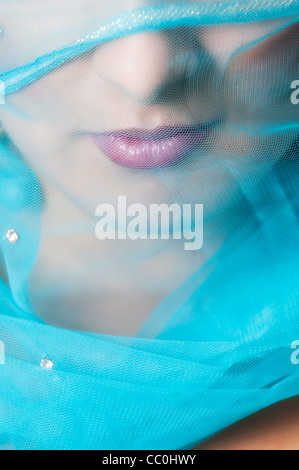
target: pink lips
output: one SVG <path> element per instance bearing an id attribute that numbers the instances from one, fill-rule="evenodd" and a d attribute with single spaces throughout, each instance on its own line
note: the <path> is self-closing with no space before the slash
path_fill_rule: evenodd
<path id="1" fill-rule="evenodd" d="M 146 131 L 132 130 L 98 134 L 92 134 L 92 138 L 97 147 L 114 162 L 125 167 L 139 169 L 149 169 L 167 167 L 178 163 L 186 157 L 193 150 L 205 141 L 209 133 L 209 126 L 173 126 L 169 127 L 163 127 L 153 131 Z"/>

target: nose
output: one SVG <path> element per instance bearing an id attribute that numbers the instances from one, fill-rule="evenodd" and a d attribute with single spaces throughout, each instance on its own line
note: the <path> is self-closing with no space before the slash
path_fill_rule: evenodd
<path id="1" fill-rule="evenodd" d="M 102 46 L 95 50 L 92 60 L 92 70 L 98 77 L 107 81 L 114 86 L 117 87 L 124 93 L 140 102 L 148 100 L 155 93 L 171 78 L 173 79 L 173 64 L 178 61 L 178 56 L 185 54 L 187 49 L 191 53 L 190 44 L 188 49 L 186 37 L 175 40 L 176 35 L 168 32 L 147 32 L 129 36 L 113 41 Z M 178 80 L 178 75 L 184 73 L 183 68 L 176 67 L 176 80 Z"/>

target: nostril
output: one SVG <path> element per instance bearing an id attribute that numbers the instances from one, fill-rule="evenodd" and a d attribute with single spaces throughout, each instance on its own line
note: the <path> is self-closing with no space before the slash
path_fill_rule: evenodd
<path id="1" fill-rule="evenodd" d="M 172 79 L 167 80 L 155 91 L 153 95 L 147 98 L 148 103 L 149 102 L 165 104 L 171 104 L 182 101 L 182 96 L 183 98 L 188 87 L 188 82 L 187 77 L 183 76 L 181 77 L 175 77 Z"/>

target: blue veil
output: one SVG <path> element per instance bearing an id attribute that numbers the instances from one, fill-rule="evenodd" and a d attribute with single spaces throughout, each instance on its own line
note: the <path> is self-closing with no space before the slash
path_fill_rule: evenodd
<path id="1" fill-rule="evenodd" d="M 273 404 L 299 394 L 299 367 L 296 354 L 299 339 L 298 238 L 299 195 L 298 155 L 299 109 L 294 102 L 295 82 L 299 80 L 299 4 L 298 0 L 161 2 L 108 2 L 105 8 L 97 2 L 69 1 L 62 7 L 55 0 L 37 6 L 36 1 L 0 0 L 0 80 L 2 92 L 0 150 L 0 442 L 3 449 L 145 449 L 190 449 L 234 423 Z M 192 154 L 193 163 L 156 168 L 127 168 L 101 158 L 99 167 L 90 160 L 83 167 L 80 140 L 85 131 L 84 127 L 67 141 L 64 158 L 55 147 L 59 134 L 64 135 L 68 122 L 94 122 L 98 125 L 119 117 L 109 108 L 94 107 L 82 83 L 97 93 L 100 76 L 90 69 L 96 51 L 148 33 L 167 36 L 175 45 L 172 60 L 174 73 L 184 66 L 185 106 L 195 126 L 199 115 L 211 116 L 194 98 L 195 84 L 207 82 L 208 101 L 221 123 L 211 138 Z M 156 203 L 163 203 L 159 188 L 170 204 L 204 203 L 204 243 L 198 252 L 179 251 L 175 240 L 109 240 L 106 245 L 95 237 L 97 203 L 116 203 L 116 196 L 126 195 L 131 203 Z M 248 37 L 232 48 L 229 41 L 220 52 L 222 66 L 217 67 L 207 52 L 214 36 L 219 45 L 225 27 Z M 178 43 L 199 30 L 194 53 Z M 264 26 L 258 36 L 247 32 L 258 24 Z M 107 52 L 107 70 L 114 67 L 114 57 Z M 157 91 L 151 103 L 154 110 L 160 105 Z M 142 98 L 125 96 L 134 107 Z M 173 88 L 171 101 L 179 91 L 180 79 Z M 26 29 L 22 18 L 33 25 Z M 58 136 L 50 140 L 54 127 Z M 62 102 L 61 95 L 73 98 Z"/>

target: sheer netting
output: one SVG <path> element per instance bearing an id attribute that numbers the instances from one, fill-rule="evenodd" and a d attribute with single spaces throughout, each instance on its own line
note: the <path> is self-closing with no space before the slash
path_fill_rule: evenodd
<path id="1" fill-rule="evenodd" d="M 194 1 L 130 0 L 0 0 L 0 363 L 0 447 L 11 449 L 189 449 L 234 423 L 273 404 L 299 394 L 298 256 L 299 54 L 299 0 Z"/>

